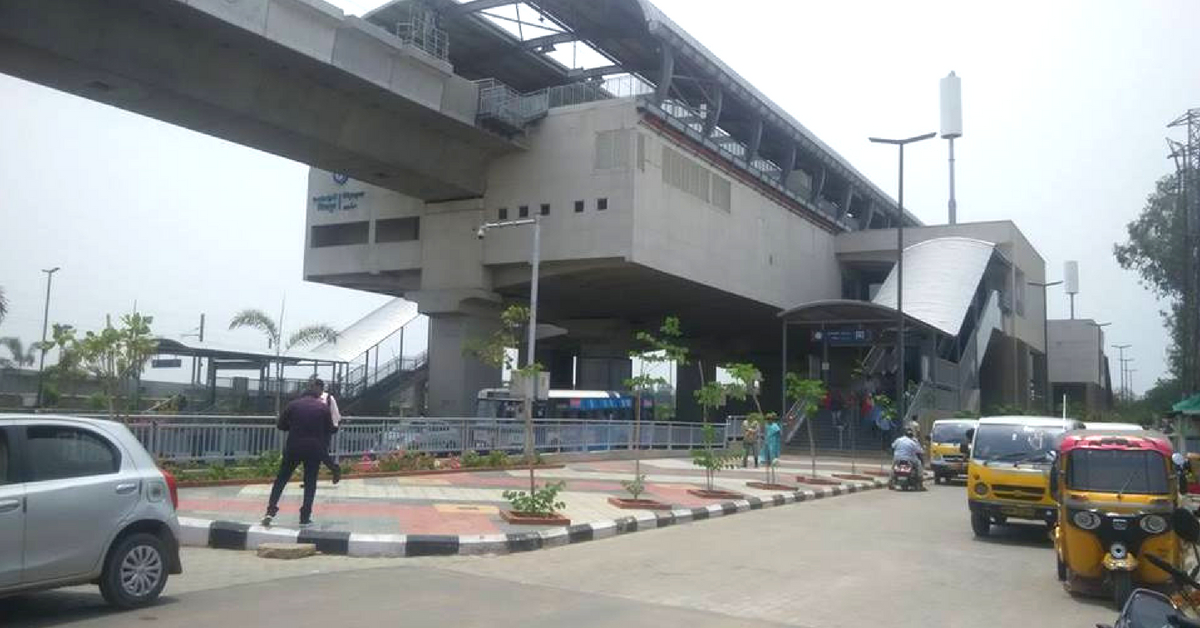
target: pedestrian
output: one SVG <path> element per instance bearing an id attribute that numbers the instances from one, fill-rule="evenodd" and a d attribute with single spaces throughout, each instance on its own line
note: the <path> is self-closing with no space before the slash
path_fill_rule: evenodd
<path id="1" fill-rule="evenodd" d="M 742 460 L 743 468 L 748 468 L 748 459 L 753 456 L 754 468 L 758 469 L 759 459 L 759 429 L 757 424 L 749 421 L 743 421 L 743 428 L 744 432 L 743 441 L 743 455 Z"/>
<path id="2" fill-rule="evenodd" d="M 312 507 L 316 489 L 317 477 L 321 463 L 327 454 L 328 437 L 334 429 L 330 407 L 321 398 L 315 382 L 311 382 L 301 397 L 289 403 L 282 412 L 277 422 L 277 428 L 287 433 L 282 461 L 271 491 L 266 512 L 261 524 L 268 527 L 278 513 L 278 503 L 284 489 L 297 467 L 302 465 L 304 482 L 303 501 L 300 511 L 300 526 L 312 525 Z"/>
<path id="3" fill-rule="evenodd" d="M 332 477 L 332 483 L 336 485 L 340 482 L 341 474 L 341 467 L 334 459 L 329 450 L 333 433 L 338 431 L 341 419 L 341 415 L 336 400 L 333 395 L 326 391 L 324 380 L 314 377 L 311 382 L 313 387 L 318 391 L 318 398 L 329 407 L 333 429 L 327 436 L 325 446 L 325 454 L 321 462 L 330 470 Z"/>
<path id="4" fill-rule="evenodd" d="M 845 407 L 845 403 L 841 394 L 835 390 L 831 390 L 829 393 L 830 396 L 829 407 L 834 425 L 842 425 L 842 414 Z"/>

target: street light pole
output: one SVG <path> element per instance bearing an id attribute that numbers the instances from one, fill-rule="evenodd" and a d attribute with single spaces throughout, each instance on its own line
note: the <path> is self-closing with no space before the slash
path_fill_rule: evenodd
<path id="1" fill-rule="evenodd" d="M 1044 358 L 1045 364 L 1044 383 L 1045 387 L 1044 391 L 1045 407 L 1048 417 L 1052 412 L 1053 396 L 1050 375 L 1048 324 L 1048 295 L 1047 291 L 1048 287 L 1063 284 L 1063 280 L 1051 282 L 1028 282 L 1029 285 L 1041 288 L 1043 293 L 1043 322 L 1044 344 Z"/>
<path id="2" fill-rule="evenodd" d="M 44 391 L 44 362 L 47 351 L 46 342 L 46 338 L 48 327 L 48 315 L 50 300 L 52 280 L 53 274 L 61 269 L 57 266 L 50 269 L 43 269 L 42 272 L 46 273 L 46 295 L 44 309 L 44 316 L 41 340 L 41 349 L 39 361 L 38 386 L 36 404 L 39 409 L 43 407 Z"/>
<path id="3" fill-rule="evenodd" d="M 537 316 L 540 264 L 540 219 L 535 218 L 485 223 L 478 228 L 477 237 L 482 240 L 490 229 L 533 225 L 533 238 L 531 256 L 530 314 L 528 323 L 526 367 L 530 370 L 530 381 L 527 386 L 523 411 L 525 422 L 525 452 L 526 462 L 529 466 L 530 488 L 530 495 L 534 494 L 535 486 L 533 467 L 534 454 L 533 408 L 538 392 L 538 374 L 531 369 L 535 363 Z"/>
<path id="4" fill-rule="evenodd" d="M 897 257 L 897 298 L 896 302 L 897 316 L 897 330 L 896 347 L 898 368 L 896 398 L 897 416 L 903 422 L 907 415 L 906 410 L 905 337 L 903 305 L 903 263 L 904 241 L 904 149 L 906 145 L 936 137 L 936 132 L 900 139 L 890 139 L 870 137 L 869 141 L 873 143 L 896 145 L 899 149 L 898 186 Z"/>
<path id="5" fill-rule="evenodd" d="M 1119 359 L 1121 370 L 1121 396 L 1127 400 L 1127 395 L 1126 374 L 1124 368 L 1125 359 L 1124 358 L 1124 350 L 1131 347 L 1133 345 L 1127 343 L 1119 345 L 1115 344 L 1111 346 L 1119 351 Z"/>

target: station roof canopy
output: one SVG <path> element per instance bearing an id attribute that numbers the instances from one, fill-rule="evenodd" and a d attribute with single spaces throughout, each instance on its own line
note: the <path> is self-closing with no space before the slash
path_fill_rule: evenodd
<path id="1" fill-rule="evenodd" d="M 286 364 L 309 363 L 335 363 L 344 361 L 322 354 L 290 350 L 277 354 L 271 350 L 255 350 L 237 346 L 210 342 L 189 341 L 166 338 L 157 338 L 156 354 L 193 357 L 210 358 L 218 360 L 237 360 L 251 362 L 271 363 L 281 361 Z"/>
<path id="2" fill-rule="evenodd" d="M 417 3 L 434 9 L 438 26 L 448 34 L 448 58 L 456 74 L 472 80 L 495 79 L 523 92 L 628 74 L 640 81 L 657 97 L 682 103 L 695 112 L 716 112 L 716 125 L 732 139 L 757 149 L 756 157 L 820 173 L 820 185 L 826 193 L 847 194 L 870 200 L 886 214 L 896 214 L 896 202 L 820 139 L 647 0 L 395 0 L 364 15 L 364 19 L 390 31 L 406 20 Z M 593 60 L 584 67 L 567 67 L 572 58 L 557 49 L 566 46 L 584 46 Z M 906 224 L 922 224 L 912 213 L 905 212 Z M 666 69 L 664 50 L 671 53 L 670 71 Z M 503 15 L 496 11 L 516 9 Z"/>
<path id="3" fill-rule="evenodd" d="M 804 304 L 780 313 L 779 317 L 786 323 L 804 325 L 843 325 L 884 326 L 895 325 L 897 318 L 897 312 L 894 308 L 867 301 L 851 300 L 823 300 Z M 937 329 L 918 319 L 906 314 L 904 322 L 912 328 L 927 331 L 937 331 Z"/>

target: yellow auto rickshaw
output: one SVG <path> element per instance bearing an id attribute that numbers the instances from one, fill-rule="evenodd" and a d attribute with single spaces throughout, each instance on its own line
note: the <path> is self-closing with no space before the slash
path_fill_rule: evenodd
<path id="1" fill-rule="evenodd" d="M 1057 576 L 1070 593 L 1110 594 L 1118 609 L 1122 607 L 1135 585 L 1152 588 L 1168 584 L 1170 575 L 1144 558 L 1150 554 L 1175 566 L 1181 566 L 1181 542 L 1172 528 L 1172 516 L 1180 501 L 1183 458 L 1174 459 L 1171 445 L 1165 436 L 1155 432 L 1081 430 L 1068 433 L 1063 439 L 1050 472 L 1050 488 L 1059 505 L 1057 522 L 1052 534 L 1057 556 Z"/>
<path id="2" fill-rule="evenodd" d="M 977 424 L 975 419 L 945 419 L 935 421 L 932 425 L 928 442 L 931 467 L 935 477 L 935 483 L 943 483 L 966 473 L 968 464 L 964 446 L 970 439 Z"/>

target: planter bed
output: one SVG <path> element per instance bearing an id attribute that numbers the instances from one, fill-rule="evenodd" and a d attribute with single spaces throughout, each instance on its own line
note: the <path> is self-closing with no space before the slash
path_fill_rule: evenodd
<path id="1" fill-rule="evenodd" d="M 504 467 L 466 467 L 455 469 L 446 469 L 389 471 L 353 473 L 344 473 L 341 479 L 362 479 L 413 476 L 438 475 L 472 472 L 487 472 L 535 469 L 557 469 L 564 468 L 564 464 L 545 464 L 543 465 L 519 465 Z M 177 478 L 179 488 L 194 488 L 270 484 L 274 483 L 274 477 L 238 478 L 219 480 L 185 480 L 181 473 Z M 322 475 L 320 479 L 325 481 L 330 477 L 326 475 Z"/>
<path id="2" fill-rule="evenodd" d="M 870 475 L 864 475 L 848 473 L 833 473 L 833 477 L 846 480 L 859 481 L 869 481 L 873 479 Z"/>
<path id="3" fill-rule="evenodd" d="M 541 514 L 526 513 L 508 510 L 501 510 L 500 515 L 503 520 L 511 524 L 528 525 L 568 526 L 572 523 L 570 519 L 558 514 L 547 515 Z"/>
<path id="4" fill-rule="evenodd" d="M 816 478 L 804 476 L 797 476 L 795 481 L 802 483 L 814 485 L 840 485 L 841 482 L 824 478 Z"/>
<path id="5" fill-rule="evenodd" d="M 608 497 L 607 501 L 612 505 L 624 509 L 666 510 L 671 510 L 673 506 L 655 500 L 643 499 L 631 499 L 616 497 Z"/>
<path id="6" fill-rule="evenodd" d="M 709 499 L 734 500 L 743 499 L 745 495 L 731 491 L 717 490 L 709 491 L 705 489 L 688 489 L 687 492 L 694 496 Z"/>
<path id="7" fill-rule="evenodd" d="M 747 486 L 755 489 L 773 491 L 784 491 L 789 492 L 796 491 L 798 487 L 782 484 L 761 482 L 755 481 L 751 481 L 746 483 Z"/>

